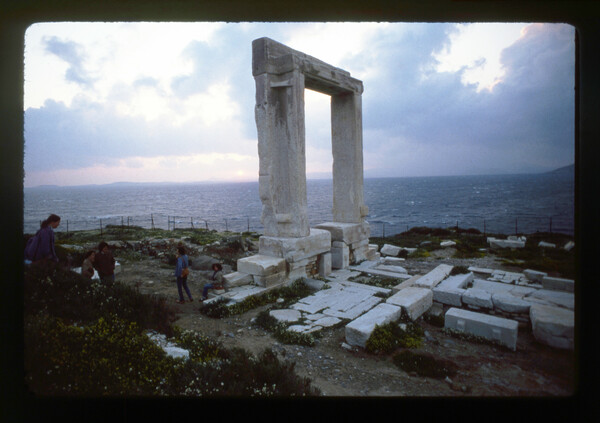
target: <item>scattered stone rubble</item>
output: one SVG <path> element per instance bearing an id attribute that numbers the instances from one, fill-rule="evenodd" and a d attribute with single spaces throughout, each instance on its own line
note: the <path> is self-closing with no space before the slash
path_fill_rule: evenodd
<path id="1" fill-rule="evenodd" d="M 307 279 L 317 291 L 312 295 L 302 299 L 285 310 L 271 311 L 272 316 L 279 321 L 291 324 L 290 329 L 298 332 L 309 333 L 345 323 L 346 343 L 351 346 L 364 348 L 367 340 L 375 327 L 397 319 L 403 314 L 413 321 L 427 313 L 445 315 L 445 327 L 498 342 L 515 351 L 519 326 L 531 325 L 533 336 L 540 342 L 556 348 L 574 349 L 574 306 L 573 281 L 548 277 L 545 273 L 529 269 L 521 273 L 508 272 L 472 267 L 468 269 L 470 273 L 449 276 L 453 266 L 440 264 L 425 275 L 408 275 L 403 267 L 390 263 L 389 258 L 384 257 L 375 262 L 367 262 L 334 271 L 328 276 L 329 282 Z M 394 275 L 399 281 L 398 285 L 390 289 L 371 286 L 349 281 L 353 277 L 366 273 L 380 276 L 382 272 L 387 276 Z M 214 296 L 229 298 L 234 302 L 240 301 L 248 295 L 257 295 L 269 288 L 252 285 L 238 285 L 222 295 Z M 402 259 L 395 259 L 392 263 L 401 263 Z"/>

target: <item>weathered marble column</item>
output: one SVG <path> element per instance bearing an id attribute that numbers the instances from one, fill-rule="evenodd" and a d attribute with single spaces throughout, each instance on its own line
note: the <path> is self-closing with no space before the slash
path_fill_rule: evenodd
<path id="1" fill-rule="evenodd" d="M 310 231 L 307 213 L 304 102 L 304 75 L 297 70 L 290 70 L 283 66 L 278 69 L 279 74 L 267 73 L 255 76 L 256 88 L 256 98 L 255 115 L 258 133 L 259 171 L 259 192 L 263 207 L 261 219 L 265 229 L 265 236 L 298 237 L 308 236 Z"/>
<path id="2" fill-rule="evenodd" d="M 304 98 L 304 89 L 308 88 L 331 96 L 331 112 L 333 167 L 333 222 L 362 224 L 368 211 L 364 204 L 363 187 L 362 120 L 362 82 L 351 77 L 349 72 L 340 69 L 267 38 L 261 38 L 253 41 L 253 74 L 256 85 L 255 117 L 258 131 L 259 168 L 259 190 L 263 207 L 261 219 L 267 236 L 286 237 L 303 237 L 311 234 L 307 215 Z"/>
<path id="3" fill-rule="evenodd" d="M 331 112 L 333 167 L 333 218 L 334 222 L 355 223 L 362 223 L 369 210 L 364 204 L 363 169 L 362 122 L 362 103 L 361 92 L 349 92 L 331 96 Z"/>

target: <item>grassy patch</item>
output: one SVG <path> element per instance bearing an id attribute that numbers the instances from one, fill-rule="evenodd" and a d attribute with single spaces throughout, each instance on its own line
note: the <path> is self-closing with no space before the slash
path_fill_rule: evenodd
<path id="1" fill-rule="evenodd" d="M 174 338 L 190 349 L 191 359 L 174 358 L 169 356 L 143 333 L 136 324 L 115 317 L 101 318 L 92 324 L 82 328 L 66 324 L 62 319 L 39 315 L 26 318 L 25 335 L 25 356 L 26 382 L 30 390 L 38 395 L 67 396 L 114 396 L 118 395 L 139 396 L 272 396 L 281 395 L 290 396 L 319 395 L 319 391 L 311 387 L 309 379 L 299 377 L 294 373 L 294 363 L 281 363 L 270 350 L 266 350 L 256 358 L 241 349 L 225 350 L 190 332 L 180 333 Z"/>
<path id="2" fill-rule="evenodd" d="M 461 236 L 455 239 L 456 244 L 454 247 L 456 251 L 454 254 L 454 258 L 480 258 L 485 257 L 487 251 L 481 251 L 482 249 L 486 249 L 487 247 L 486 237 L 480 236 L 471 236 L 467 235 L 465 236 Z"/>
<path id="3" fill-rule="evenodd" d="M 288 325 L 282 322 L 278 322 L 274 317 L 269 314 L 269 310 L 263 310 L 257 315 L 256 324 L 266 330 L 272 333 L 276 339 L 285 344 L 292 344 L 310 346 L 314 346 L 315 342 L 315 336 L 312 334 L 306 334 L 288 330 Z"/>
<path id="4" fill-rule="evenodd" d="M 32 394 L 44 396 L 214 396 L 218 395 L 239 396 L 291 396 L 320 395 L 319 390 L 311 387 L 310 380 L 296 376 L 293 363 L 281 362 L 269 349 L 255 357 L 240 349 L 227 350 L 219 343 L 192 331 L 182 331 L 171 324 L 175 313 L 162 297 L 148 296 L 118 283 L 108 286 L 84 278 L 80 275 L 55 265 L 40 266 L 32 265 L 25 268 L 24 293 L 24 349 L 25 381 Z M 190 359 L 170 357 L 146 335 L 148 329 L 167 335 L 171 341 L 189 351 Z"/>
<path id="5" fill-rule="evenodd" d="M 135 322 L 142 328 L 155 330 L 168 335 L 172 334 L 171 324 L 175 318 L 175 308 L 167 302 L 166 298 L 159 296 L 143 295 L 136 289 L 117 282 L 112 285 L 106 285 L 98 280 L 89 280 L 76 273 L 50 263 L 46 265 L 34 265 L 26 267 L 24 278 L 24 310 L 26 314 L 35 314 L 39 312 L 43 312 L 70 322 L 88 323 L 106 315 L 115 315 L 120 318 Z"/>
<path id="6" fill-rule="evenodd" d="M 507 248 L 495 250 L 496 255 L 506 264 L 517 264 L 519 267 L 532 269 L 545 272 L 558 274 L 566 278 L 575 278 L 576 272 L 575 250 L 565 251 L 562 247 L 573 238 L 562 234 L 540 233 L 536 233 L 528 235 L 525 247 L 514 249 Z M 539 241 L 544 241 L 556 244 L 557 248 L 550 248 L 538 247 Z"/>
<path id="7" fill-rule="evenodd" d="M 360 275 L 349 277 L 348 280 L 354 282 L 377 287 L 389 289 L 399 284 L 400 282 L 398 279 L 389 277 L 376 276 L 372 276 L 366 273 L 361 273 Z"/>
<path id="8" fill-rule="evenodd" d="M 420 249 L 420 248 L 408 255 L 408 258 L 426 258 L 431 256 L 430 252 L 424 249 Z"/>

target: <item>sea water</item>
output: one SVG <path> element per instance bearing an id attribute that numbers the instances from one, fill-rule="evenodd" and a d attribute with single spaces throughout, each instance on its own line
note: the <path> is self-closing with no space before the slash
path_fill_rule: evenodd
<path id="1" fill-rule="evenodd" d="M 539 174 L 377 178 L 364 179 L 364 199 L 370 211 L 366 219 L 370 223 L 372 236 L 393 235 L 417 226 L 474 228 L 487 233 L 528 233 L 546 231 L 574 234 L 574 176 L 565 172 Z M 40 221 L 52 213 L 61 216 L 61 224 L 57 231 L 98 229 L 107 225 L 133 225 L 151 228 L 195 227 L 239 232 L 248 230 L 261 233 L 263 229 L 260 219 L 262 208 L 258 190 L 258 182 L 240 183 L 117 184 L 92 186 L 24 188 L 24 233 L 34 233 L 39 227 Z M 332 220 L 332 180 L 307 180 L 307 212 L 311 226 Z"/>

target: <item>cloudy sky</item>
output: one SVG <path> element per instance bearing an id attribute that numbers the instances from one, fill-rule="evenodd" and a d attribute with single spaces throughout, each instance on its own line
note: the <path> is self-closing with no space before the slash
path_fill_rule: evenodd
<path id="1" fill-rule="evenodd" d="M 266 36 L 350 72 L 352 76 L 363 81 L 363 140 L 365 177 L 423 176 L 542 172 L 574 163 L 574 28 L 566 24 L 341 23 L 39 23 L 27 29 L 25 41 L 25 186 L 100 184 L 116 182 L 254 181 L 258 179 L 257 133 L 254 119 L 255 87 L 251 71 L 251 44 L 254 39 Z M 308 177 L 330 177 L 332 167 L 329 97 L 306 90 L 306 167 Z"/>

